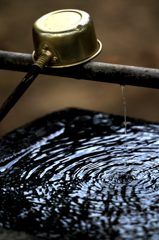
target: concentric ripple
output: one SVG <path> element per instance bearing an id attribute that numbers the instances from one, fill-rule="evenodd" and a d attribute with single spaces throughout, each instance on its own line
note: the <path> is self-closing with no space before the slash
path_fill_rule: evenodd
<path id="1" fill-rule="evenodd" d="M 88 239 L 159 239 L 159 125 L 133 119 L 127 119 L 127 135 L 125 136 L 125 128 L 122 117 L 74 109 L 69 109 L 50 115 L 11 133 L 0 139 L 1 152 L 0 157 L 0 225 L 6 228 L 22 231 L 47 239 L 80 239 L 84 237 Z"/>

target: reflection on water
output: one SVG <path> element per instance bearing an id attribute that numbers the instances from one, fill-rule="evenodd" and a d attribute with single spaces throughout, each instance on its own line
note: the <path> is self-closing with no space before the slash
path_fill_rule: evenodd
<path id="1" fill-rule="evenodd" d="M 3 227 L 26 232 L 47 239 L 81 239 L 81 237 L 88 239 L 159 239 L 159 233 L 159 125 L 147 123 L 141 121 L 127 118 L 127 135 L 124 134 L 123 117 L 120 117 L 74 109 L 69 109 L 51 115 L 26 126 L 0 139 L 1 150 L 0 155 L 0 222 Z"/>

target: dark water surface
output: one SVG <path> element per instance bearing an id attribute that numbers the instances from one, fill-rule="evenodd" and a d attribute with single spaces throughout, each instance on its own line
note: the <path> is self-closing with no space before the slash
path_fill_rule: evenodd
<path id="1" fill-rule="evenodd" d="M 13 132 L 0 139 L 0 225 L 6 228 L 23 231 L 43 238 L 68 239 L 113 239 L 159 239 L 159 125 L 127 118 L 127 136 L 125 136 L 124 118 L 122 117 L 75 109 L 70 109 L 54 113 Z"/>

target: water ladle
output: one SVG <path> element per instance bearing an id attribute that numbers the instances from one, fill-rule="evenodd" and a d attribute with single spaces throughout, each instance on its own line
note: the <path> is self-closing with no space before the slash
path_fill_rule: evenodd
<path id="1" fill-rule="evenodd" d="M 93 22 L 89 14 L 81 10 L 69 9 L 64 10 L 60 10 L 49 13 L 43 16 L 36 21 L 33 26 L 33 33 L 34 51 L 32 56 L 34 63 L 29 71 L 12 93 L 6 100 L 3 104 L 0 109 L 0 121 L 2 121 L 5 116 L 20 98 L 23 94 L 28 88 L 38 75 L 45 66 L 49 68 L 64 68 L 73 66 L 87 62 L 97 56 L 101 52 L 102 46 L 101 42 L 97 40 Z"/>

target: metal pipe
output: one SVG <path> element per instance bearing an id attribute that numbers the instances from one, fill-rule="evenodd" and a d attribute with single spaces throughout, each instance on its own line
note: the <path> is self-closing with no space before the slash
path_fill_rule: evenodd
<path id="1" fill-rule="evenodd" d="M 118 84 L 123 85 L 128 85 L 144 87 L 155 88 L 159 89 L 159 70 L 157 69 L 139 67 L 119 65 L 115 64 L 102 63 L 98 62 L 89 62 L 84 64 L 72 67 L 66 68 L 44 68 L 41 73 L 42 74 L 58 76 L 79 79 L 90 80 L 100 82 L 105 82 Z M 11 70 L 16 71 L 27 72 L 30 68 L 33 63 L 32 59 L 31 54 L 16 53 L 14 52 L 0 51 L 0 69 Z"/>

